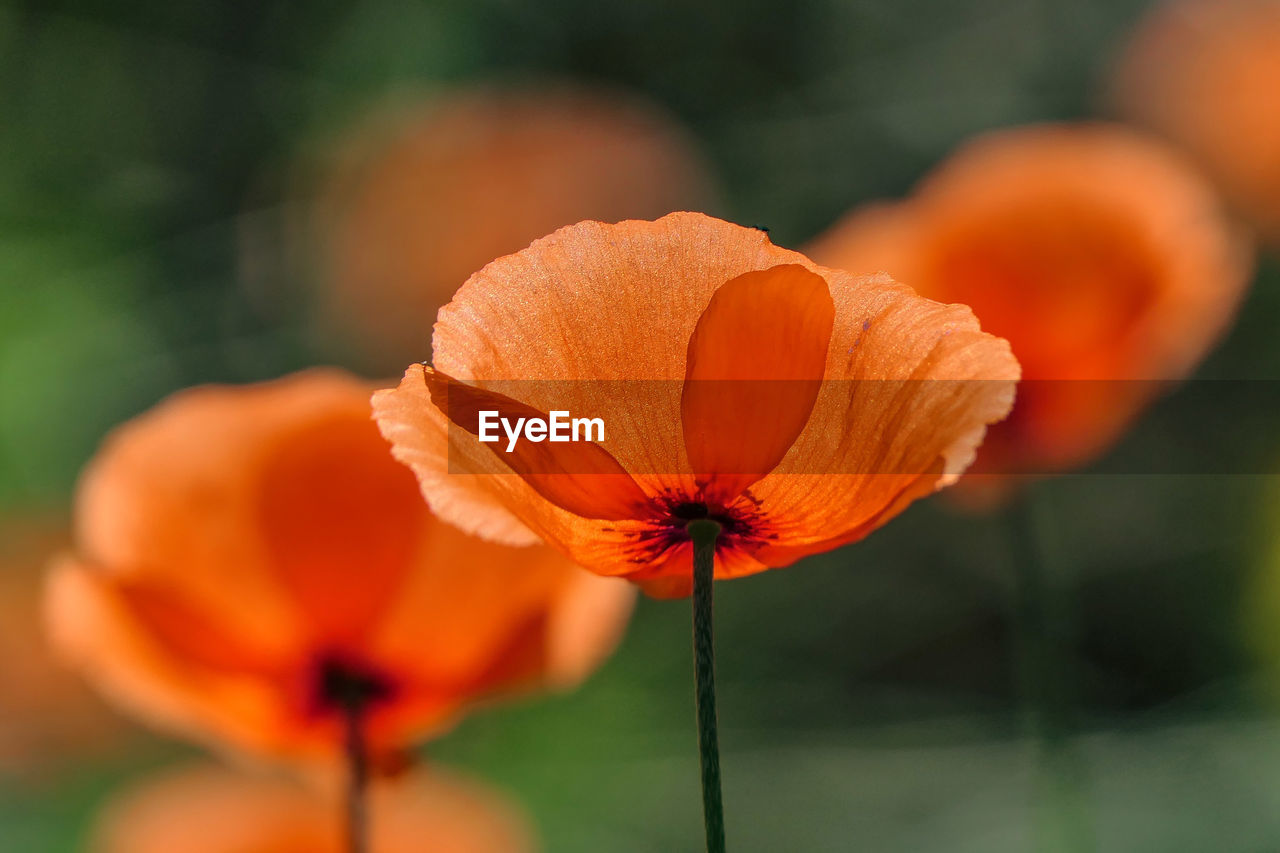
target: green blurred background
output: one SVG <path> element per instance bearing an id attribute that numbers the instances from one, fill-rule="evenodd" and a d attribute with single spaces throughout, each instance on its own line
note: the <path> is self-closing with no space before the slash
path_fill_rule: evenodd
<path id="1" fill-rule="evenodd" d="M 992 126 L 1097 115 L 1109 57 L 1147 5 L 1139 0 L 665 0 L 640 4 L 594 0 L 294 3 L 51 2 L 0 5 L 0 506 L 13 518 L 65 512 L 76 474 L 107 430 L 180 387 L 207 381 L 253 381 L 346 356 L 309 336 L 293 298 L 306 282 L 278 281 L 283 298 L 263 300 L 243 284 L 242 235 L 277 216 L 294 162 L 391 93 L 432 92 L 475 81 L 581 80 L 641 92 L 686 124 L 716 172 L 726 219 L 768 225 L 777 244 L 798 247 L 859 201 L 900 194 L 959 141 Z M 1030 498 L 1045 555 L 1051 606 L 1030 615 L 1015 583 L 1009 518 L 961 514 L 937 499 L 918 506 L 864 543 L 718 589 L 722 737 L 730 843 L 738 851 L 1023 851 L 1044 843 L 1053 769 L 1073 776 L 1067 813 L 1089 849 L 1112 851 L 1280 851 L 1280 724 L 1274 701 L 1280 658 L 1268 659 L 1280 589 L 1280 551 L 1266 540 L 1280 518 L 1280 492 L 1270 476 L 1082 474 L 1036 484 Z M 643 601 L 619 654 L 578 693 L 485 710 L 427 749 L 428 756 L 472 770 L 515 793 L 532 810 L 548 851 L 693 851 L 700 838 L 687 603 Z M 196 751 L 135 731 L 125 745 L 0 766 L 0 851 L 75 851 L 98 806 L 116 787 Z M 1265 259 L 1237 326 L 1198 374 L 1208 378 L 1280 379 L 1280 271 Z M 1125 454 L 1196 452 L 1215 443 L 1212 418 L 1173 395 L 1156 406 L 1102 466 L 1123 472 Z M 1069 743 L 1044 765 L 1016 628 L 1029 617 L 1048 632 L 1059 706 L 1050 728 Z M 1246 438 L 1280 456 L 1276 419 L 1253 417 Z M 24 738 L 19 721 L 0 719 L 0 729 Z"/>

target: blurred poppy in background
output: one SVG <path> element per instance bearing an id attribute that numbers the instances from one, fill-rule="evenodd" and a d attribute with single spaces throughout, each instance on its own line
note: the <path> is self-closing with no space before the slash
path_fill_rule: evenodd
<path id="1" fill-rule="evenodd" d="M 42 776 L 82 763 L 88 756 L 101 756 L 127 742 L 123 725 L 79 679 L 64 668 L 48 645 L 40 616 L 45 564 L 51 551 L 66 547 L 70 539 L 66 523 L 60 517 L 29 512 L 0 518 L 0 659 L 3 663 L 3 676 L 0 680 L 0 775 L 23 779 Z"/>
<path id="2" fill-rule="evenodd" d="M 211 767 L 193 766 L 161 773 L 113 796 L 92 828 L 86 853 L 325 853 L 341 853 L 338 813 L 315 791 L 282 781 Z M 369 804 L 374 819 L 368 853 L 532 853 L 539 848 L 524 813 L 499 793 L 475 781 L 434 766 L 431 770 L 374 786 Z"/>
<path id="3" fill-rule="evenodd" d="M 615 220 L 656 217 L 676 209 L 705 209 L 715 202 L 707 167 L 686 131 L 653 103 L 611 91 L 563 84 L 525 85 L 517 87 L 482 87 L 448 92 L 423 103 L 391 108 L 353 133 L 321 167 L 302 231 L 307 257 L 311 258 L 325 334 L 352 343 L 371 365 L 394 370 L 429 357 L 431 328 L 437 311 L 471 274 L 496 257 L 518 251 L 543 234 L 584 219 Z"/>
<path id="4" fill-rule="evenodd" d="M 374 761 L 393 762 L 414 739 L 445 726 L 468 705 L 501 692 L 578 683 L 614 648 L 627 619 L 633 596 L 625 584 L 602 580 L 572 565 L 548 548 L 508 548 L 472 539 L 430 515 L 409 472 L 394 460 L 369 416 L 368 384 L 336 371 L 316 370 L 249 387 L 208 386 L 182 392 L 112 434 L 84 475 L 76 504 L 77 555 L 63 560 L 51 576 L 48 604 L 51 631 L 62 653 L 111 697 L 158 726 L 255 752 L 310 758 L 332 757 L 342 745 L 346 713 L 355 705 Z"/>
<path id="5" fill-rule="evenodd" d="M 885 277 L 860 277 L 814 265 L 805 256 L 773 246 L 766 233 L 686 212 L 652 222 L 580 223 L 494 262 L 472 277 L 441 314 L 434 335 L 434 368 L 410 367 L 399 387 L 375 395 L 375 415 L 397 456 L 415 469 L 431 506 L 446 519 L 494 537 L 521 541 L 534 533 L 593 571 L 635 579 L 656 596 L 687 596 L 691 586 L 690 520 L 709 518 L 722 525 L 715 570 L 720 579 L 750 574 L 858 540 L 919 498 L 954 481 L 969 463 L 987 425 L 1006 415 L 1019 371 L 1006 342 L 982 332 L 968 308 L 931 303 Z M 474 438 L 479 408 L 518 413 L 564 409 L 601 418 L 609 431 L 601 444 L 525 444 L 528 454 L 494 451 Z M 518 401 L 483 387 L 486 381 L 520 377 Z M 653 380 L 623 386 L 616 380 Z"/>
<path id="6" fill-rule="evenodd" d="M 1127 43 L 1118 61 L 1112 86 L 1112 99 L 1119 113 L 1162 134 L 1185 148 L 1218 183 L 1236 208 L 1272 240 L 1280 239 L 1280 111 L 1275 108 L 1276 92 L 1280 90 L 1280 3 L 1275 0 L 1175 0 L 1155 5 Z"/>
<path id="7" fill-rule="evenodd" d="M 861 273 L 886 271 L 928 298 L 970 305 L 987 329 L 1008 339 L 1025 372 L 1013 416 L 992 429 L 973 472 L 1045 474 L 1084 464 L 1105 450 L 1166 381 L 1186 376 L 1225 330 L 1242 299 L 1252 266 L 1247 242 L 1230 226 L 1211 187 L 1186 161 L 1162 144 L 1121 127 L 1101 124 L 1031 126 L 994 132 L 967 143 L 921 182 L 908 200 L 859 207 L 806 249 L 819 262 Z M 969 478 L 977 486 L 996 486 L 990 478 Z"/>

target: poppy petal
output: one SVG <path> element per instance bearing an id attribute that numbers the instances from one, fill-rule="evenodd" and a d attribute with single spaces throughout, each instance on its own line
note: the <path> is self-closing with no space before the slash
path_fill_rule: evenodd
<path id="1" fill-rule="evenodd" d="M 423 364 L 415 364 L 408 367 L 397 388 L 380 390 L 372 395 L 371 402 L 374 417 L 395 458 L 412 469 L 418 479 L 420 492 L 433 513 L 468 533 L 510 546 L 528 546 L 540 541 L 539 535 L 504 505 L 502 495 L 509 489 L 532 491 L 519 476 L 511 473 L 477 441 L 459 439 L 470 435 L 451 428 L 448 419 L 432 400 L 425 381 Z"/>
<path id="2" fill-rule="evenodd" d="M 807 264 L 802 255 L 773 245 L 765 233 L 698 214 L 681 212 L 654 221 L 580 222 L 537 241 L 521 252 L 497 259 L 475 274 L 440 313 L 433 337 L 433 365 L 465 383 L 520 381 L 501 390 L 540 410 L 563 409 L 602 418 L 608 428 L 604 447 L 649 495 L 691 485 L 681 426 L 681 392 L 690 337 L 717 288 L 742 273 L 787 264 Z"/>
<path id="3" fill-rule="evenodd" d="M 342 813 L 333 807 L 328 785 L 306 786 L 266 774 L 235 771 L 212 765 L 195 764 L 167 770 L 111 797 L 94 823 L 87 848 L 98 853 L 223 853 L 250 851 L 334 851 L 343 832 Z M 430 772 L 416 772 L 389 785 L 376 780 L 369 789 L 370 849 L 385 853 L 412 853 L 424 850 L 452 853 L 533 853 L 538 847 L 528 819 L 521 809 L 498 791 L 433 763 Z"/>
<path id="4" fill-rule="evenodd" d="M 169 645 L 134 609 L 129 600 L 93 567 L 63 559 L 51 569 L 46 600 L 46 617 L 54 644 L 67 661 L 83 672 L 112 700 L 164 729 L 203 740 L 226 737 L 237 742 L 262 746 L 294 737 L 281 723 L 276 686 L 270 678 L 246 677 L 196 665 L 184 656 L 188 649 Z"/>
<path id="5" fill-rule="evenodd" d="M 1030 383 L 1020 390 L 1016 417 L 996 427 L 987 438 L 976 470 L 991 473 L 1050 473 L 1083 464 L 1114 442 L 1161 386 L 1155 380 L 1178 379 L 1194 367 L 1234 315 L 1249 279 L 1250 252 L 1241 232 L 1225 216 L 1210 184 L 1172 149 L 1122 126 L 1100 123 L 1036 125 L 993 132 L 967 143 L 931 173 L 904 202 L 859 208 L 808 249 L 819 262 L 856 271 L 884 269 L 932 299 L 970 305 L 990 332 L 1008 338 Z"/>
<path id="6" fill-rule="evenodd" d="M 700 318 L 688 344 L 685 381 L 681 401 L 683 434 L 688 457 L 706 500 L 726 503 L 776 467 L 806 424 L 822 382 L 834 320 L 834 304 L 824 278 L 797 264 L 788 264 L 742 274 L 719 287 Z"/>
<path id="7" fill-rule="evenodd" d="M 492 669 L 494 659 L 501 657 L 520 628 L 546 615 L 554 624 L 561 610 L 578 612 L 575 602 L 598 584 L 625 594 L 631 592 L 626 585 L 604 580 L 568 565 L 557 552 L 540 545 L 520 549 L 481 541 L 439 521 L 429 534 L 417 571 L 411 573 L 369 644 L 372 658 L 379 667 L 424 683 L 465 683 L 480 671 Z M 573 632 L 588 635 L 620 631 L 626 620 L 618 619 L 619 608 L 602 601 Z M 557 662 L 546 680 L 562 682 L 561 668 Z M 593 657 L 601 644 L 592 642 L 578 652 Z M 542 636 L 533 643 L 543 655 L 551 643 Z M 424 625 L 422 613 L 436 614 Z M 448 608 L 438 606 L 441 601 L 451 602 Z M 578 589 L 584 581 L 589 589 Z"/>
<path id="8" fill-rule="evenodd" d="M 634 587 L 620 579 L 598 577 L 583 570 L 566 579 L 567 590 L 559 600 L 559 606 L 550 613 L 547 628 L 547 679 L 552 685 L 562 688 L 570 688 L 580 683 L 601 664 L 621 640 L 636 598 Z"/>
<path id="9" fill-rule="evenodd" d="M 611 455 L 596 443 L 588 441 L 563 442 L 518 440 L 509 448 L 500 448 L 501 442 L 488 445 L 489 449 L 513 471 L 521 476 L 537 493 L 557 506 L 583 518 L 608 520 L 631 518 L 644 512 L 649 499 L 632 478 Z M 504 395 L 456 381 L 430 367 L 424 367 L 424 380 L 433 402 L 453 423 L 472 435 L 479 436 L 481 411 L 496 412 L 499 418 L 515 423 L 532 419 L 548 420 L 547 414 Z"/>
<path id="10" fill-rule="evenodd" d="M 181 391 L 150 412 L 116 429 L 87 471 L 78 494 L 77 525 L 86 557 L 122 582 L 185 603 L 193 619 L 235 636 L 275 660 L 289 660 L 314 639 L 337 644 L 356 641 L 391 597 L 418 545 L 418 532 L 428 512 L 416 498 L 414 478 L 394 463 L 370 418 L 366 384 L 338 371 L 315 370 L 251 387 L 207 386 Z M 349 577 L 358 567 L 364 583 L 353 587 Z"/>
<path id="11" fill-rule="evenodd" d="M 422 365 L 411 365 L 397 388 L 378 392 L 372 400 L 375 417 L 386 438 L 391 442 L 393 455 L 417 474 L 422 494 L 435 514 L 463 530 L 508 545 L 529 545 L 545 540 L 580 565 L 598 566 L 604 574 L 623 573 L 627 568 L 625 561 L 616 561 L 617 549 L 630 543 L 629 530 L 639 522 L 590 519 L 571 513 L 541 496 L 523 477 L 511 471 L 501 458 L 464 429 L 454 427 L 430 397 Z"/>
<path id="12" fill-rule="evenodd" d="M 358 645 L 396 596 L 398 588 L 410 571 L 433 520 L 418 494 L 415 478 L 392 458 L 369 415 L 366 389 L 352 383 L 342 408 L 330 404 L 274 435 L 260 465 L 254 500 L 262 539 L 274 575 L 306 615 L 313 640 L 332 647 Z"/>
<path id="13" fill-rule="evenodd" d="M 175 654 L 211 671 L 230 673 L 268 675 L 278 670 L 278 663 L 263 655 L 260 650 L 233 631 L 228 631 L 207 616 L 199 606 L 187 600 L 179 591 L 164 587 L 155 588 L 139 583 L 118 583 L 113 589 L 141 626 Z"/>
<path id="14" fill-rule="evenodd" d="M 828 375 L 806 427 L 778 469 L 752 486 L 750 495 L 766 509 L 776 544 L 759 550 L 758 556 L 773 563 L 788 545 L 787 563 L 820 543 L 855 541 L 886 522 L 916 498 L 954 482 L 971 462 L 987 426 L 1005 417 L 1012 406 L 1019 369 L 1006 341 L 982 332 L 970 309 L 961 305 L 945 305 L 922 298 L 884 276 L 863 278 L 831 270 L 827 276 L 838 309 Z"/>

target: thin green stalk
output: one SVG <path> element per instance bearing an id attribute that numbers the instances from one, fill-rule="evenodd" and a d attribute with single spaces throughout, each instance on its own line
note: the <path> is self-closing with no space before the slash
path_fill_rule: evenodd
<path id="1" fill-rule="evenodd" d="M 1071 651 L 1073 636 L 1068 584 L 1047 558 L 1031 494 L 1015 496 L 1008 516 L 1010 537 L 1015 565 L 1016 603 L 1014 611 L 1021 687 L 1025 708 L 1025 724 L 1036 745 L 1035 849 L 1047 853 L 1075 853 L 1094 849 L 1085 773 L 1072 741 L 1073 709 L 1077 677 L 1076 664 Z"/>
<path id="2" fill-rule="evenodd" d="M 695 675 L 695 693 L 706 843 L 707 853 L 725 853 L 726 848 L 718 739 L 715 682 L 713 611 L 713 587 L 716 544 L 722 527 L 717 522 L 705 519 L 690 521 L 687 529 L 693 544 L 693 632 Z"/>

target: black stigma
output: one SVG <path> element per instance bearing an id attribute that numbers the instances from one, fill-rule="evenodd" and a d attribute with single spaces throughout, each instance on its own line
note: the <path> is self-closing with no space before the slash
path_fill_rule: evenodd
<path id="1" fill-rule="evenodd" d="M 317 674 L 317 690 L 321 704 L 326 707 L 354 710 L 362 709 L 389 698 L 393 691 L 391 683 L 383 677 L 373 672 L 333 658 L 325 658 L 319 662 Z"/>
<path id="2" fill-rule="evenodd" d="M 713 512 L 704 502 L 691 502 L 687 501 L 673 505 L 669 511 L 669 526 L 683 531 L 691 521 L 708 519 L 719 523 L 724 534 L 732 534 L 741 532 L 743 528 L 740 522 L 730 514 L 722 512 Z"/>
<path id="3" fill-rule="evenodd" d="M 705 503 L 698 502 L 685 502 L 679 504 L 672 508 L 671 513 L 675 518 L 685 521 L 690 521 L 700 519 L 706 519 L 709 515 L 709 510 Z"/>

